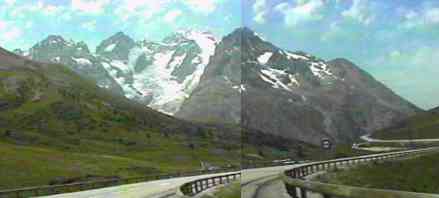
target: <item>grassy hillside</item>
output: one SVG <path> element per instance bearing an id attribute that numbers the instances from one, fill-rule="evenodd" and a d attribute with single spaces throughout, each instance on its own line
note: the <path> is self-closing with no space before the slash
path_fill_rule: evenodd
<path id="1" fill-rule="evenodd" d="M 406 191 L 430 193 L 439 193 L 439 183 L 436 181 L 439 176 L 439 169 L 437 169 L 437 165 L 439 162 L 439 154 L 433 154 L 435 155 L 424 156 L 408 160 L 388 162 L 378 164 L 364 165 L 348 170 L 340 170 L 323 175 L 316 178 L 318 180 L 331 183 L 363 187 L 385 189 L 389 189 Z"/>
<path id="2" fill-rule="evenodd" d="M 423 112 L 397 124 L 394 126 L 377 132 L 372 135 L 373 138 L 384 139 L 411 139 L 409 138 L 418 139 L 439 138 L 439 108 L 437 108 L 426 112 Z"/>
<path id="3" fill-rule="evenodd" d="M 200 161 L 219 166 L 225 166 L 231 164 L 238 166 L 240 161 L 240 134 L 227 131 L 221 128 L 182 121 L 157 112 L 119 96 L 115 96 L 96 86 L 94 82 L 83 79 L 62 65 L 38 63 L 21 58 L 0 48 L 0 189 L 45 184 L 87 180 L 99 177 L 124 177 L 158 173 L 200 169 Z"/>

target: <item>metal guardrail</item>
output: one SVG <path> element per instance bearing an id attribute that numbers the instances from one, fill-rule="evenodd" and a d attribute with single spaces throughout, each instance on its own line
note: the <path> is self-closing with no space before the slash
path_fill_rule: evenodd
<path id="1" fill-rule="evenodd" d="M 241 177 L 241 172 L 236 172 L 238 173 L 234 173 L 230 174 L 211 177 L 200 179 L 186 183 L 180 187 L 180 190 L 183 195 L 188 196 L 193 196 L 210 188 L 220 185 L 229 183 L 236 180 Z"/>
<path id="2" fill-rule="evenodd" d="M 318 172 L 341 166 L 362 164 L 372 162 L 391 160 L 400 159 L 413 156 L 431 153 L 439 151 L 439 147 L 434 147 L 432 148 L 422 149 L 407 151 L 379 154 L 368 156 L 349 158 L 337 160 L 332 160 L 307 164 L 286 171 L 282 174 L 282 178 L 285 184 L 288 194 L 293 198 L 307 198 L 309 192 L 319 194 L 324 198 L 439 198 L 439 195 L 420 193 L 386 190 L 356 187 L 323 183 L 303 180 L 305 177 Z"/>
<path id="3" fill-rule="evenodd" d="M 237 169 L 217 169 L 219 170 L 202 171 L 182 172 L 167 174 L 150 175 L 139 177 L 126 178 L 108 179 L 100 180 L 96 181 L 82 182 L 68 184 L 56 185 L 51 185 L 32 187 L 23 188 L 7 190 L 0 190 L 0 198 L 23 198 L 39 196 L 44 196 L 64 193 L 68 193 L 95 189 L 115 186 L 129 184 L 152 181 L 155 180 L 166 179 L 180 177 L 201 175 L 206 174 L 210 174 L 234 171 Z"/>

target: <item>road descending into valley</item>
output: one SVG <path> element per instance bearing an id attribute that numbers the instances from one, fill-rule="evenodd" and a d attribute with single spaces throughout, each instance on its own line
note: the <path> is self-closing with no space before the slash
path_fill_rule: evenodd
<path id="1" fill-rule="evenodd" d="M 280 177 L 280 174 L 287 170 L 288 170 L 296 167 L 300 165 L 292 165 L 288 166 L 285 166 L 245 170 L 242 171 L 242 198 L 290 198 L 286 191 L 284 184 Z M 368 142 L 387 142 L 396 143 L 415 142 L 439 142 L 439 139 L 425 139 L 403 140 L 386 140 L 372 139 L 367 135 L 360 138 Z M 313 195 L 311 194 L 307 197 L 312 198 L 320 198 L 320 195 Z M 380 153 L 376 154 L 366 155 L 367 156 L 376 156 L 384 154 Z M 333 160 L 348 159 L 353 159 L 358 157 L 352 157 L 350 158 L 345 158 L 335 159 Z M 300 164 L 301 166 L 306 164 Z"/>
<path id="2" fill-rule="evenodd" d="M 424 143 L 435 142 L 439 142 L 439 139 L 407 139 L 389 140 L 384 140 L 371 138 L 370 135 L 363 135 L 365 136 L 361 136 L 361 139 L 365 141 L 373 143 L 373 142 L 380 143 L 409 143 L 413 142 L 414 143 Z"/>
<path id="3" fill-rule="evenodd" d="M 176 178 L 125 185 L 112 187 L 73 193 L 48 196 L 46 198 L 177 198 L 182 196 L 177 194 L 177 191 L 180 186 L 186 183 L 199 179 L 229 174 L 234 172 L 229 173 L 211 174 L 196 176 Z M 241 196 L 244 198 L 287 198 L 291 197 L 287 193 L 283 182 L 280 177 L 281 173 L 287 170 L 314 162 L 306 162 L 308 163 L 262 168 L 246 169 L 241 171 L 241 189 L 242 191 Z M 373 139 L 368 136 L 363 136 L 362 139 L 371 142 L 394 142 L 417 141 L 415 140 L 379 140 Z M 439 139 L 431 139 L 427 140 L 420 140 L 423 142 L 432 142 L 439 141 Z M 378 156 L 384 153 L 372 154 L 366 156 Z M 349 158 L 339 158 L 342 159 L 354 159 L 359 157 L 351 157 Z"/>
<path id="4" fill-rule="evenodd" d="M 49 196 L 45 196 L 45 198 L 175 198 L 179 197 L 176 193 L 178 188 L 185 183 L 195 180 L 199 179 L 228 174 L 231 173 L 220 173 L 218 174 L 210 174 L 198 176 L 185 177 L 168 179 L 147 182 L 132 184 L 111 187 L 79 192 L 64 194 L 55 195 Z"/>

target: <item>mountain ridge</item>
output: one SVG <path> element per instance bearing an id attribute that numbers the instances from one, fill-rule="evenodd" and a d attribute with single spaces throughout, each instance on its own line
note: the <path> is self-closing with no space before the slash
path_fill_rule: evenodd
<path id="1" fill-rule="evenodd" d="M 417 107 L 397 95 L 362 69 L 346 59 L 336 59 L 327 61 L 303 52 L 293 52 L 279 48 L 261 38 L 254 32 L 247 28 L 240 28 L 223 38 L 216 48 L 216 52 L 206 69 L 198 88 L 191 95 L 176 115 L 180 118 L 202 121 L 217 121 L 241 123 L 243 127 L 257 129 L 267 133 L 320 145 L 321 139 L 328 138 L 336 142 L 351 142 L 362 134 L 369 133 L 384 127 L 393 122 L 407 117 L 419 111 Z"/>
<path id="2" fill-rule="evenodd" d="M 176 112 L 185 98 L 196 86 L 215 47 L 216 39 L 210 32 L 188 30 L 177 32 L 166 37 L 160 42 L 149 41 L 145 40 L 135 41 L 123 32 L 118 32 L 103 40 L 96 48 L 95 53 L 92 53 L 84 42 L 69 41 L 58 35 L 50 35 L 32 47 L 28 52 L 19 49 L 13 50 L 18 54 L 37 61 L 66 64 L 80 75 L 96 80 L 99 86 L 142 103 L 155 109 L 171 115 Z"/>
<path id="3" fill-rule="evenodd" d="M 142 41 L 135 41 L 121 31 L 102 41 L 100 45 L 100 50 L 96 50 L 98 63 L 121 89 L 123 95 L 163 112 L 187 120 L 240 124 L 247 128 L 253 128 L 289 138 L 296 136 L 300 140 L 317 144 L 321 138 L 329 138 L 335 141 L 350 142 L 361 134 L 368 133 L 386 127 L 389 123 L 403 119 L 421 110 L 414 105 L 400 97 L 351 61 L 343 58 L 325 60 L 304 52 L 284 50 L 265 40 L 247 27 L 240 27 L 218 41 L 210 33 L 198 31 L 179 31 L 164 38 L 162 42 Z M 113 57 L 110 52 L 118 47 L 119 40 L 127 46 L 120 48 L 124 55 Z M 297 125 L 285 124 L 281 126 L 274 123 L 289 123 L 293 117 Z M 265 111 L 256 110 L 255 106 L 264 107 Z M 285 118 L 278 116 L 281 112 L 285 114 Z M 262 113 L 273 115 L 265 117 Z M 294 132 L 285 132 L 289 128 Z M 271 117 L 278 120 L 271 121 Z M 104 54 L 106 48 L 109 52 Z"/>

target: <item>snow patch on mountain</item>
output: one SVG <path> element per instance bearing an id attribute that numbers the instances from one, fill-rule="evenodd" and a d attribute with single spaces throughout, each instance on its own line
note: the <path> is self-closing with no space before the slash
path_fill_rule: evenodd
<path id="1" fill-rule="evenodd" d="M 105 48 L 105 51 L 108 52 L 113 51 L 113 50 L 116 46 L 116 44 L 112 43 L 114 44 L 111 44 Z"/>
<path id="2" fill-rule="evenodd" d="M 258 62 L 263 65 L 265 65 L 269 60 L 272 56 L 274 54 L 271 52 L 265 52 L 265 53 L 259 56 L 258 58 Z"/>
<path id="3" fill-rule="evenodd" d="M 188 39 L 191 40 L 195 41 L 197 44 L 202 50 L 201 56 L 202 62 L 203 65 L 207 65 L 209 62 L 211 56 L 214 55 L 215 51 L 215 46 L 217 42 L 217 41 L 214 36 L 209 33 L 205 32 L 192 31 L 188 31 L 187 35 L 186 33 Z"/>
<path id="4" fill-rule="evenodd" d="M 288 91 L 292 91 L 291 90 L 288 86 L 289 85 L 284 84 L 281 78 L 289 75 L 284 71 L 271 68 L 263 68 L 265 69 L 261 69 L 261 73 L 260 77 L 265 81 L 271 84 L 273 88 L 280 88 L 284 89 Z"/>
<path id="5" fill-rule="evenodd" d="M 282 51 L 282 53 L 286 55 L 288 58 L 289 59 L 299 60 L 299 59 L 308 61 L 309 59 L 308 57 L 301 55 L 296 54 L 294 53 Z"/>
<path id="6" fill-rule="evenodd" d="M 324 62 L 320 61 L 321 62 L 311 62 L 310 64 L 310 68 L 313 74 L 318 77 L 321 78 L 325 78 L 325 76 L 333 76 L 333 75 L 328 66 Z"/>
<path id="7" fill-rule="evenodd" d="M 126 97 L 133 99 L 138 99 L 147 101 L 148 106 L 168 114 L 173 114 L 178 111 L 183 102 L 198 84 L 211 56 L 214 54 L 217 41 L 214 36 L 207 32 L 193 31 L 180 31 L 175 34 L 167 38 L 162 42 L 150 42 L 148 41 L 138 42 L 134 48 L 130 49 L 128 56 L 128 60 L 124 62 L 119 60 L 106 60 L 112 62 L 106 63 L 102 63 L 104 67 L 113 78 L 118 82 L 125 92 Z M 198 46 L 198 48 L 190 48 L 194 45 Z M 192 51 L 199 49 L 201 51 Z"/>
<path id="8" fill-rule="evenodd" d="M 174 57 L 172 61 L 172 62 L 169 63 L 169 66 L 172 68 L 174 68 L 181 65 L 186 57 L 186 54 L 182 54 L 184 55 Z"/>
<path id="9" fill-rule="evenodd" d="M 112 60 L 110 64 L 114 67 L 115 67 L 125 72 L 129 72 L 131 71 L 131 67 L 130 67 L 122 61 L 120 60 Z"/>
<path id="10" fill-rule="evenodd" d="M 92 64 L 92 63 L 89 59 L 83 58 L 78 58 L 72 57 L 73 60 L 77 63 L 83 66 L 91 66 Z"/>

